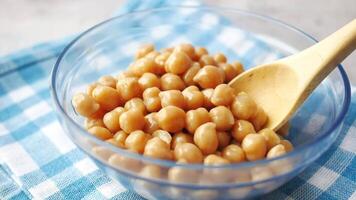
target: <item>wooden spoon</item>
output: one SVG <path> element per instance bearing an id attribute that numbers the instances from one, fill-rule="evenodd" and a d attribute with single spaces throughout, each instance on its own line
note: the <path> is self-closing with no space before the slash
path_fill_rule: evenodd
<path id="1" fill-rule="evenodd" d="M 356 46 L 356 19 L 355 19 L 337 31 L 318 43 L 298 53 L 276 61 L 258 66 L 246 71 L 230 81 L 229 85 L 234 88 L 236 92 L 245 91 L 265 111 L 268 117 L 268 121 L 266 127 L 276 130 L 285 123 L 316 87 L 339 63 L 355 50 Z"/>

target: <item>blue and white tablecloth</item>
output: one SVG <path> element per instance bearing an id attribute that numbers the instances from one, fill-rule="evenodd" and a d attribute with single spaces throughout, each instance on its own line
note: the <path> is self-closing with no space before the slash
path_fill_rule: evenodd
<path id="1" fill-rule="evenodd" d="M 57 57 L 69 41 L 67 37 L 65 40 L 41 44 L 4 57 L 0 57 L 0 199 L 143 199 L 135 193 L 126 190 L 117 182 L 109 178 L 94 164 L 92 160 L 81 151 L 67 138 L 56 119 L 49 92 L 49 74 Z M 350 109 L 343 123 L 343 129 L 337 140 L 323 156 L 309 167 L 301 174 L 277 190 L 266 196 L 267 199 L 356 199 L 356 124 L 355 120 L 356 114 L 356 91 L 353 89 Z M 169 1 L 150 1 L 130 0 L 119 12 L 123 13 L 141 9 L 152 8 L 167 5 Z M 251 45 L 247 48 L 256 49 L 258 43 Z M 194 1 L 186 1 L 185 4 L 199 4 Z M 178 1 L 170 1 L 169 5 L 176 3 L 183 4 Z"/>

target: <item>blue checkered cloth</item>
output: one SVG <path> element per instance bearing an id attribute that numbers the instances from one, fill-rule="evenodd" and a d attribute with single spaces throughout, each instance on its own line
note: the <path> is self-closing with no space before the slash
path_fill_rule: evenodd
<path id="1" fill-rule="evenodd" d="M 61 128 L 52 108 L 49 89 L 49 74 L 56 59 L 68 42 L 68 38 L 61 41 L 42 44 L 15 53 L 11 55 L 0 58 L 0 199 L 138 199 L 143 199 L 133 192 L 127 190 L 117 182 L 111 179 L 95 165 L 93 161 L 70 141 Z M 356 111 L 356 91 L 353 90 L 351 107 L 344 121 L 342 130 L 336 141 L 322 157 L 313 163 L 302 173 L 295 178 L 267 196 L 268 199 L 356 199 L 356 125 L 355 121 Z M 281 56 L 278 52 L 274 52 L 257 39 L 255 43 L 245 44 L 244 53 L 240 52 L 241 58 L 248 56 L 261 56 L 260 60 L 274 59 Z M 167 5 L 167 1 L 149 1 L 131 0 L 121 9 L 121 13 L 130 11 Z M 217 40 L 232 37 L 236 39 L 237 34 L 231 30 L 216 34 Z M 253 65 L 259 63 L 246 63 L 251 59 L 241 60 L 247 65 Z M 187 1 L 186 4 L 200 4 L 194 1 Z M 209 22 L 214 21 L 212 17 L 206 16 Z M 169 0 L 170 4 L 179 2 Z"/>

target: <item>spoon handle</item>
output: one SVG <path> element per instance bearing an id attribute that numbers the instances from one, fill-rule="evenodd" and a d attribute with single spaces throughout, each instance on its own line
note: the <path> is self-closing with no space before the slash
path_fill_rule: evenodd
<path id="1" fill-rule="evenodd" d="M 323 40 L 299 53 L 292 56 L 288 57 L 282 61 L 295 69 L 299 75 L 299 77 L 302 81 L 299 82 L 302 83 L 301 87 L 304 87 L 304 95 L 308 96 L 311 91 L 343 60 L 356 49 L 356 18 Z"/>

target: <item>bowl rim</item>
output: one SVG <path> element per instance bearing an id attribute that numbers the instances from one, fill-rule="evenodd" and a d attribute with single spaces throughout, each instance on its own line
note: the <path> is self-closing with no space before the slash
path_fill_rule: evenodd
<path id="1" fill-rule="evenodd" d="M 131 16 L 132 15 L 156 12 L 172 9 L 197 9 L 200 11 L 208 10 L 213 11 L 215 10 L 226 11 L 258 18 L 271 22 L 274 24 L 290 30 L 303 36 L 314 43 L 318 42 L 315 38 L 296 27 L 288 24 L 282 21 L 269 16 L 241 9 L 231 8 L 216 6 L 167 6 L 158 8 L 139 10 L 115 16 L 93 26 L 80 34 L 75 38 L 63 49 L 54 65 L 51 74 L 50 85 L 50 89 L 56 112 L 58 119 L 62 118 L 78 129 L 81 134 L 111 151 L 133 159 L 140 160 L 153 164 L 168 167 L 179 167 L 191 169 L 204 169 L 208 168 L 223 169 L 235 169 L 253 167 L 261 165 L 266 165 L 274 161 L 281 160 L 298 155 L 303 152 L 313 147 L 317 143 L 319 143 L 334 131 L 340 125 L 348 110 L 351 99 L 351 92 L 350 83 L 347 74 L 340 63 L 337 68 L 342 78 L 344 85 L 344 102 L 341 111 L 336 117 L 330 128 L 324 131 L 312 140 L 305 143 L 297 147 L 293 151 L 279 157 L 254 161 L 218 166 L 207 166 L 203 164 L 182 164 L 171 161 L 153 158 L 127 151 L 127 150 L 118 148 L 106 142 L 101 140 L 90 134 L 79 124 L 74 121 L 66 112 L 61 104 L 56 91 L 56 83 L 57 73 L 60 67 L 62 60 L 71 47 L 79 41 L 83 37 L 92 31 L 115 20 Z M 81 149 L 83 150 L 81 146 L 77 145 Z M 76 143 L 73 139 L 72 142 Z"/>

